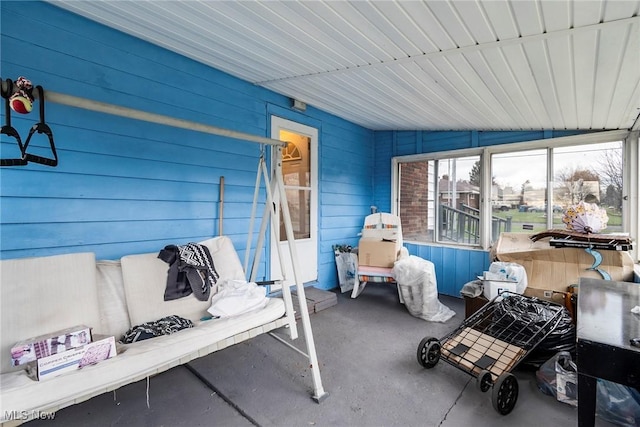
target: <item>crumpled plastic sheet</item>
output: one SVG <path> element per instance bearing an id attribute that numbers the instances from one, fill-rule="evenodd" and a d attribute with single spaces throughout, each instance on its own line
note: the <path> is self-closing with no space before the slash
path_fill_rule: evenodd
<path id="1" fill-rule="evenodd" d="M 460 291 L 461 295 L 466 297 L 473 298 L 477 297 L 483 294 L 483 284 L 482 280 L 477 279 L 466 283 Z"/>
<path id="2" fill-rule="evenodd" d="M 394 263 L 393 273 L 404 301 L 404 303 L 411 315 L 428 321 L 439 322 L 445 322 L 454 316 L 455 312 L 439 301 L 438 296 L 437 284 L 434 265 L 431 261 L 412 255 L 402 257 Z"/>
<path id="3" fill-rule="evenodd" d="M 489 272 L 500 275 L 502 279 L 516 282 L 516 293 L 523 294 L 528 285 L 528 280 L 525 268 L 521 265 L 516 263 L 495 261 L 490 264 Z"/>
<path id="4" fill-rule="evenodd" d="M 636 389 L 598 378 L 596 390 L 596 415 L 600 418 L 616 425 L 633 427 L 640 425 L 640 392 Z M 559 352 L 543 363 L 536 372 L 536 382 L 539 390 L 545 394 L 557 398 L 557 361 L 561 358 L 571 358 L 565 354 L 567 353 Z"/>

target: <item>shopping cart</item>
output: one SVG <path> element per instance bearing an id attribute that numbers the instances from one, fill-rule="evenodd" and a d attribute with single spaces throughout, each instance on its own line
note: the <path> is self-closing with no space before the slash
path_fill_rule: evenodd
<path id="1" fill-rule="evenodd" d="M 512 293 L 503 293 L 492 300 L 467 319 L 456 329 L 441 339 L 429 336 L 422 339 L 417 350 L 418 361 L 424 368 L 433 368 L 441 358 L 450 364 L 466 372 L 476 378 L 476 386 L 482 392 L 486 392 L 492 387 L 492 404 L 495 410 L 504 416 L 512 411 L 518 398 L 518 381 L 511 371 L 541 342 L 557 327 L 562 318 L 564 307 L 556 303 Z"/>

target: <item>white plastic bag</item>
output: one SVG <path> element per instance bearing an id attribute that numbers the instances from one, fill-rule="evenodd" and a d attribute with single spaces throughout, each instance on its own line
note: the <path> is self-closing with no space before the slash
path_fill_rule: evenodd
<path id="1" fill-rule="evenodd" d="M 429 261 L 416 256 L 411 255 L 402 257 L 394 263 L 393 273 L 406 306 L 411 315 L 421 318 L 428 321 L 441 322 L 445 322 L 455 315 L 455 312 L 440 302 L 438 298 L 437 284 L 434 265 Z"/>
<path id="2" fill-rule="evenodd" d="M 212 316 L 223 318 L 242 314 L 257 309 L 265 307 L 268 302 L 266 295 L 266 288 L 259 286 L 253 282 L 247 282 L 243 280 L 227 280 L 223 281 L 219 281 L 219 291 L 211 298 L 211 307 L 207 310 Z"/>
<path id="3" fill-rule="evenodd" d="M 358 280 L 357 273 L 357 254 L 350 252 L 340 252 L 336 251 L 335 256 L 338 274 L 340 288 L 342 293 L 347 292 L 352 290 L 356 281 Z"/>
<path id="4" fill-rule="evenodd" d="M 503 262 L 495 261 L 497 262 L 492 262 L 489 268 L 489 272 L 499 276 L 494 278 L 516 282 L 516 293 L 523 294 L 528 284 L 526 270 L 522 265 L 515 263 Z"/>
<path id="5" fill-rule="evenodd" d="M 640 391 L 632 387 L 626 386 L 598 378 L 596 390 L 596 416 L 610 423 L 622 426 L 640 426 Z M 571 353 L 563 351 L 558 353 L 546 361 L 536 372 L 536 381 L 539 389 L 545 394 L 556 397 L 560 401 L 575 406 L 579 403 L 576 392 L 577 382 L 576 366 L 571 360 Z M 566 375 L 565 384 L 561 385 L 560 375 Z M 570 391 L 566 384 L 573 384 Z M 565 399 L 565 397 L 573 398 L 572 402 Z M 564 393 L 560 392 L 564 387 Z"/>

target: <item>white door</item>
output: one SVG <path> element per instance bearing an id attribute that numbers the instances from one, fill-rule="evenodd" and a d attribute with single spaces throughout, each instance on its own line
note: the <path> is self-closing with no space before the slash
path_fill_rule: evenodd
<path id="1" fill-rule="evenodd" d="M 283 151 L 282 171 L 286 196 L 289 208 L 300 270 L 300 280 L 304 283 L 318 280 L 317 257 L 317 160 L 318 129 L 307 126 L 278 117 L 272 115 L 271 126 L 271 138 L 285 141 L 289 144 Z M 280 224 L 279 229 L 273 230 L 271 241 L 271 279 L 286 277 L 285 284 L 294 285 L 293 270 L 283 222 L 280 210 L 280 206 L 276 206 L 276 217 Z M 275 245 L 280 245 L 280 252 L 283 257 L 286 276 L 283 276 L 277 249 Z"/>

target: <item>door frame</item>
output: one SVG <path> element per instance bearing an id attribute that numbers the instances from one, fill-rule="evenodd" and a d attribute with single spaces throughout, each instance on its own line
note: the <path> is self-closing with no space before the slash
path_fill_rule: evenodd
<path id="1" fill-rule="evenodd" d="M 309 209 L 310 215 L 309 232 L 311 237 L 304 239 L 296 239 L 296 248 L 299 254 L 305 253 L 299 260 L 301 271 L 301 280 L 305 283 L 318 281 L 318 248 L 319 244 L 318 237 L 319 222 L 318 207 L 319 200 L 318 193 L 319 189 L 318 178 L 319 128 L 288 119 L 276 114 L 270 114 L 270 131 L 271 138 L 279 140 L 279 130 L 285 130 L 310 137 L 309 153 L 310 157 L 310 205 Z M 280 264 L 274 244 L 286 245 L 286 241 L 278 242 L 276 235 L 279 230 L 273 230 L 270 234 L 270 249 L 269 265 L 270 277 L 273 279 L 281 277 Z M 287 260 L 290 255 L 286 248 L 280 248 L 285 260 L 285 267 L 287 271 L 287 284 L 293 284 L 293 272 L 288 270 L 292 265 Z M 280 224 L 280 208 L 275 211 L 275 223 Z M 275 167 L 271 158 L 271 172 Z"/>

